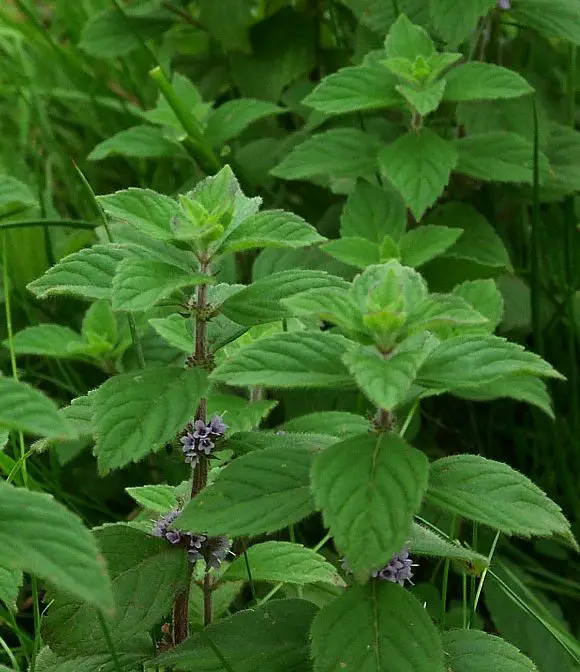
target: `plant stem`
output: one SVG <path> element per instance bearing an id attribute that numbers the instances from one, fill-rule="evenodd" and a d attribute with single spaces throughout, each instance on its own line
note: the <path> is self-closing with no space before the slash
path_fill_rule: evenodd
<path id="1" fill-rule="evenodd" d="M 194 358 L 196 366 L 204 366 L 207 359 L 207 320 L 203 313 L 207 307 L 207 283 L 198 285 L 196 295 L 196 312 L 194 330 L 195 335 L 194 352 Z M 189 566 L 187 583 L 185 588 L 175 599 L 173 611 L 173 639 L 176 646 L 187 639 L 189 632 L 189 616 L 188 612 L 190 587 L 191 583 L 193 568 Z M 191 482 L 191 499 L 195 498 L 203 489 L 207 483 L 208 461 L 205 456 L 201 456 L 192 473 Z M 204 602 L 204 625 L 210 625 L 212 612 L 212 590 L 210 577 L 206 571 L 203 584 Z M 205 423 L 207 419 L 207 400 L 202 397 L 196 410 L 195 419 L 201 420 Z M 211 271 L 210 262 L 203 257 L 200 261 L 200 272 L 209 275 Z"/>
<path id="2" fill-rule="evenodd" d="M 450 564 L 450 559 L 446 557 L 444 565 L 442 586 L 441 607 L 440 625 L 441 631 L 445 631 L 446 621 L 446 617 L 447 597 L 449 576 Z M 451 524 L 451 528 L 449 537 L 452 542 L 455 538 L 456 524 L 456 517 L 453 516 Z"/>

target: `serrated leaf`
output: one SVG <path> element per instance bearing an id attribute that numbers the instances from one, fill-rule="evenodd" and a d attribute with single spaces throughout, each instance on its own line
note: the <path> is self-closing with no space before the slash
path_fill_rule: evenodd
<path id="1" fill-rule="evenodd" d="M 488 558 L 470 549 L 456 543 L 452 543 L 446 540 L 438 534 L 420 524 L 414 523 L 409 538 L 408 546 L 413 557 L 417 556 L 440 557 L 449 558 L 458 561 L 468 569 L 470 573 L 480 575 L 489 566 L 489 562 Z"/>
<path id="2" fill-rule="evenodd" d="M 493 279 L 478 279 L 480 280 L 467 281 L 459 285 L 454 288 L 452 294 L 461 298 L 468 302 L 479 313 L 488 319 L 489 322 L 486 328 L 493 332 L 499 324 L 503 314 L 503 298 Z"/>
<path id="3" fill-rule="evenodd" d="M 280 178 L 290 180 L 300 180 L 324 176 L 344 177 L 355 178 L 359 176 L 372 176 L 376 169 L 377 156 L 382 145 L 378 140 L 363 131 L 352 128 L 340 128 L 330 130 L 314 135 L 299 145 L 279 164 L 269 173 Z"/>
<path id="4" fill-rule="evenodd" d="M 577 161 L 576 158 L 580 150 L 580 133 L 572 128 L 564 126 L 556 126 L 550 134 L 546 150 L 546 154 L 550 162 L 557 183 L 572 191 L 576 191 L 580 190 L 580 166 Z"/>
<path id="5" fill-rule="evenodd" d="M 78 348 L 86 348 L 87 344 L 78 333 L 67 327 L 55 324 L 41 324 L 28 327 L 15 334 L 13 340 L 14 351 L 16 355 L 33 355 L 63 358 L 75 358 Z M 3 346 L 9 347 L 8 341 L 4 341 Z"/>
<path id="6" fill-rule="evenodd" d="M 411 108 L 415 110 L 423 117 L 427 116 L 438 108 L 443 98 L 444 91 L 446 87 L 446 81 L 442 79 L 420 87 L 415 87 L 402 84 L 396 86 L 397 90 L 411 106 Z"/>
<path id="7" fill-rule="evenodd" d="M 113 599 L 109 578 L 95 541 L 77 516 L 73 514 L 49 495 L 28 491 L 0 482 L 0 544 L 2 548 L 2 563 L 5 568 L 22 570 L 46 580 L 58 588 L 106 612 L 113 611 Z"/>
<path id="8" fill-rule="evenodd" d="M 92 161 L 99 161 L 112 156 L 124 156 L 134 158 L 155 158 L 174 157 L 180 155 L 183 150 L 178 143 L 168 139 L 158 127 L 146 125 L 140 125 L 121 131 L 111 136 L 94 147 L 87 158 Z"/>
<path id="9" fill-rule="evenodd" d="M 526 350 L 520 345 L 492 335 L 462 335 L 444 341 L 432 350 L 419 372 L 418 377 L 419 384 L 429 387 L 449 389 L 460 389 L 464 387 L 475 387 L 508 375 L 520 375 L 524 374 L 561 379 L 564 378 L 552 366 L 537 355 Z"/>
<path id="10" fill-rule="evenodd" d="M 385 52 L 388 58 L 403 58 L 411 60 L 413 62 L 417 56 L 421 56 L 426 59 L 434 53 L 435 49 L 433 42 L 424 27 L 413 24 L 405 14 L 401 13 L 389 31 L 385 43 Z"/>
<path id="11" fill-rule="evenodd" d="M 433 205 L 448 183 L 451 172 L 457 164 L 457 151 L 452 145 L 427 128 L 423 128 L 418 132 L 409 132 L 396 140 L 379 153 L 379 164 L 382 172 L 401 194 L 405 202 L 416 218 L 420 219 L 426 210 Z"/>
<path id="12" fill-rule="evenodd" d="M 326 253 L 344 263 L 358 268 L 363 269 L 370 265 L 377 264 L 380 262 L 380 249 L 379 245 L 364 238 L 352 236 L 338 239 L 325 244 L 322 248 Z"/>
<path id="13" fill-rule="evenodd" d="M 288 310 L 280 301 L 311 288 L 321 288 L 334 287 L 345 288 L 349 286 L 341 277 L 333 276 L 323 271 L 305 270 L 295 270 L 276 273 L 266 278 L 260 279 L 226 299 L 222 306 L 222 311 L 225 316 L 239 324 L 248 326 L 276 321 L 291 316 Z"/>
<path id="14" fill-rule="evenodd" d="M 186 318 L 178 314 L 174 313 L 164 318 L 154 318 L 149 320 L 149 323 L 153 328 L 168 344 L 177 349 L 190 354 L 193 350 L 194 346 L 194 338 L 192 322 Z"/>
<path id="15" fill-rule="evenodd" d="M 324 521 L 331 530 L 336 543 L 359 578 L 365 579 L 375 570 L 385 565 L 404 545 L 410 531 L 413 516 L 418 510 L 427 485 L 429 466 L 424 454 L 407 444 L 395 434 L 370 435 L 366 434 L 334 444 L 315 457 L 312 467 L 312 487 L 318 508 L 322 510 Z"/>
<path id="16" fill-rule="evenodd" d="M 458 158 L 455 171 L 473 178 L 491 182 L 524 183 L 531 184 L 533 180 L 533 146 L 527 139 L 515 133 L 507 132 L 490 132 L 467 136 L 455 141 Z M 541 179 L 545 179 L 549 172 L 549 166 L 546 156 L 540 152 L 540 173 Z"/>
<path id="17" fill-rule="evenodd" d="M 342 68 L 335 73 L 326 76 L 304 100 L 304 104 L 326 114 L 340 114 L 392 107 L 400 105 L 401 99 L 395 88 L 398 79 L 391 75 L 381 64 L 373 63 L 367 63 L 359 66 Z"/>
<path id="18" fill-rule="evenodd" d="M 254 99 L 241 98 L 225 102 L 211 112 L 205 130 L 205 136 L 212 145 L 221 145 L 238 136 L 254 122 L 275 115 L 286 113 L 285 109 L 266 101 Z"/>
<path id="19" fill-rule="evenodd" d="M 484 524 L 508 534 L 516 534 L 523 537 L 560 535 L 575 544 L 570 527 L 560 508 L 526 477 L 505 464 L 474 455 L 459 455 L 436 460 L 430 466 L 427 497 L 430 502 L 443 510 Z"/>
<path id="20" fill-rule="evenodd" d="M 345 585 L 334 566 L 327 562 L 323 556 L 314 551 L 299 544 L 280 541 L 268 541 L 249 547 L 244 557 L 237 558 L 228 568 L 220 579 L 224 581 L 248 578 L 248 570 L 246 564 L 246 557 L 249 564 L 253 581 L 261 581 L 291 583 L 302 585 L 319 582 L 340 586 Z"/>
<path id="21" fill-rule="evenodd" d="M 56 404 L 49 398 L 37 390 L 24 383 L 5 377 L 0 377 L 0 427 L 17 430 L 50 438 L 75 438 L 75 432 L 73 428 L 58 412 Z"/>
<path id="22" fill-rule="evenodd" d="M 129 487 L 125 488 L 126 492 L 140 505 L 146 509 L 162 514 L 166 513 L 177 505 L 177 500 L 176 487 L 159 483 L 158 485 L 151 485 L 136 487 Z"/>
<path id="23" fill-rule="evenodd" d="M 375 347 L 369 346 L 359 346 L 350 350 L 344 355 L 343 360 L 353 375 L 358 385 L 369 400 L 380 408 L 391 411 L 405 401 L 419 369 L 427 354 L 424 348 L 426 338 L 424 334 L 419 334 L 404 341 L 390 353 L 387 358 L 383 357 Z"/>
<path id="24" fill-rule="evenodd" d="M 81 332 L 84 338 L 90 345 L 100 347 L 106 352 L 117 342 L 118 334 L 118 327 L 116 317 L 113 313 L 110 303 L 105 300 L 100 300 L 92 304 L 87 311 L 83 319 Z"/>
<path id="25" fill-rule="evenodd" d="M 458 3 L 454 0 L 430 0 L 429 3 L 431 16 L 436 30 L 447 43 L 453 46 L 458 45 L 467 38 L 471 30 L 475 29 L 479 18 L 496 6 L 496 0 L 470 0 L 466 2 Z"/>
<path id="26" fill-rule="evenodd" d="M 353 13 L 363 25 L 378 34 L 384 36 L 397 18 L 397 12 L 395 6 L 391 3 L 386 3 L 382 0 L 341 0 L 342 4 L 346 5 Z"/>
<path id="27" fill-rule="evenodd" d="M 284 599 L 271 601 L 248 610 L 241 611 L 229 618 L 211 625 L 201 633 L 193 634 L 182 644 L 161 655 L 156 661 L 162 665 L 170 665 L 180 671 L 187 671 L 193 668 L 198 672 L 219 672 L 224 667 L 215 653 L 216 647 L 236 672 L 285 672 L 307 670 L 310 664 L 308 636 L 310 627 L 316 608 L 311 602 L 295 599 Z"/>
<path id="28" fill-rule="evenodd" d="M 453 68 L 445 77 L 447 83 L 443 98 L 448 101 L 459 102 L 474 100 L 493 100 L 515 98 L 532 93 L 534 90 L 523 77 L 514 71 L 491 63 L 472 61 Z"/>
<path id="29" fill-rule="evenodd" d="M 286 421 L 283 426 L 283 431 L 291 433 L 304 433 L 313 432 L 327 434 L 338 438 L 351 435 L 357 435 L 371 430 L 371 424 L 369 420 L 361 416 L 346 412 L 336 411 L 324 411 L 320 412 L 315 412 Z"/>
<path id="30" fill-rule="evenodd" d="M 185 271 L 179 267 L 164 263 L 130 256 L 118 265 L 112 284 L 112 295 L 113 307 L 114 311 L 139 312 L 148 311 L 161 301 L 168 298 L 176 290 L 201 284 L 210 284 L 214 279 L 206 274 Z"/>
<path id="31" fill-rule="evenodd" d="M 216 368 L 210 377 L 215 380 L 237 386 L 252 385 L 280 388 L 298 388 L 339 386 L 351 383 L 351 377 L 340 359 L 349 346 L 349 341 L 338 335 L 325 332 L 302 332 L 300 333 L 281 333 L 251 344 L 229 357 Z"/>
<path id="32" fill-rule="evenodd" d="M 174 596 L 185 587 L 187 580 L 187 558 L 183 551 L 124 523 L 106 525 L 94 530 L 94 537 L 107 561 L 112 582 L 115 611 L 107 620 L 111 635 L 119 652 L 124 650 L 123 642 L 137 642 L 170 613 Z M 59 593 L 42 623 L 43 639 L 56 654 L 69 657 L 107 652 L 108 648 L 95 609 Z"/>
<path id="33" fill-rule="evenodd" d="M 95 450 L 101 469 L 119 468 L 133 461 L 137 461 L 148 454 L 157 450 L 182 429 L 194 415 L 200 399 L 205 392 L 207 384 L 203 373 L 198 369 L 183 369 L 179 367 L 169 367 L 162 369 L 150 369 L 135 373 L 122 374 L 109 379 L 96 391 L 94 405 L 94 421 L 97 433 L 97 442 Z"/>
<path id="34" fill-rule="evenodd" d="M 204 490 L 188 503 L 174 525 L 182 529 L 202 529 L 207 535 L 228 534 L 234 536 L 269 533 L 297 522 L 312 513 L 314 506 L 311 495 L 309 473 L 314 453 L 313 448 L 296 446 L 292 451 L 278 448 L 269 448 L 239 457 L 220 471 L 212 485 Z"/>
<path id="35" fill-rule="evenodd" d="M 428 217 L 428 221 L 438 225 L 444 225 L 450 227 L 460 227 L 464 231 L 455 244 L 445 252 L 445 257 L 468 260 L 486 266 L 498 268 L 511 268 L 510 257 L 502 240 L 488 220 L 472 206 L 466 203 L 450 202 L 436 208 Z"/>
<path id="36" fill-rule="evenodd" d="M 527 375 L 518 375 L 494 379 L 490 382 L 472 387 L 465 387 L 455 392 L 456 396 L 475 401 L 486 401 L 504 398 L 510 398 L 533 405 L 540 409 L 552 419 L 555 419 L 551 397 L 545 383 L 536 377 Z"/>
<path id="37" fill-rule="evenodd" d="M 234 436 L 226 438 L 225 447 L 238 455 L 244 455 L 256 451 L 272 448 L 277 448 L 281 452 L 286 451 L 291 452 L 297 447 L 302 450 L 321 450 L 337 442 L 338 438 L 322 432 L 293 433 L 281 431 L 274 432 L 261 430 L 263 431 L 252 431 L 238 432 Z"/>
<path id="38" fill-rule="evenodd" d="M 352 298 L 343 288 L 333 287 L 323 287 L 301 292 L 288 299 L 282 299 L 281 303 L 288 308 L 291 315 L 309 317 L 314 316 L 337 325 L 348 332 L 357 333 L 366 333 L 362 320 L 362 313 Z"/>
<path id="39" fill-rule="evenodd" d="M 463 229 L 425 224 L 406 232 L 399 242 L 399 246 L 401 254 L 401 263 L 411 267 L 416 268 L 441 255 L 451 247 L 463 233 Z"/>
<path id="40" fill-rule="evenodd" d="M 90 300 L 110 299 L 112 282 L 117 264 L 126 256 L 126 252 L 113 246 L 97 245 L 90 248 L 81 250 L 65 257 L 47 271 L 44 275 L 30 283 L 27 287 L 36 297 L 42 299 L 52 296 L 67 295 Z"/>
<path id="41" fill-rule="evenodd" d="M 491 668 L 497 672 L 538 672 L 532 661 L 521 653 L 511 644 L 496 636 L 481 631 L 470 629 L 472 630 L 453 630 L 442 633 L 443 643 L 451 672 L 488 672 Z"/>
<path id="42" fill-rule="evenodd" d="M 36 660 L 36 672 L 43 672 L 95 672 L 133 672 L 149 660 L 154 654 L 152 642 L 144 639 L 125 644 L 122 651 L 117 651 L 117 661 L 113 660 L 108 651 L 85 655 L 79 654 L 71 657 L 67 656 L 60 657 L 53 653 L 48 647 L 44 647 L 40 652 Z"/>
<path id="43" fill-rule="evenodd" d="M 556 37 L 580 46 L 580 8 L 577 3 L 566 0 L 525 0 L 525 2 L 520 2 L 511 10 L 511 16 L 515 22 L 531 28 L 548 37 Z"/>
<path id="44" fill-rule="evenodd" d="M 0 600 L 10 611 L 16 611 L 17 606 L 16 603 L 23 581 L 23 572 L 19 569 L 9 569 L 2 565 L 0 565 Z"/>
<path id="45" fill-rule="evenodd" d="M 249 216 L 230 232 L 226 232 L 222 240 L 217 242 L 217 249 L 225 252 L 239 251 L 258 248 L 302 248 L 322 242 L 326 239 L 317 233 L 315 229 L 299 216 L 283 210 L 267 210 Z"/>
<path id="46" fill-rule="evenodd" d="M 429 330 L 436 334 L 441 327 L 487 327 L 488 323 L 487 318 L 475 310 L 464 300 L 458 296 L 446 294 L 432 294 L 414 306 L 405 325 L 406 329 L 410 332 Z M 430 352 L 425 351 L 425 358 Z M 447 332 L 443 332 L 446 337 Z"/>
<path id="47" fill-rule="evenodd" d="M 263 399 L 251 401 L 237 395 L 227 394 L 210 393 L 207 398 L 208 417 L 217 414 L 223 416 L 228 426 L 228 434 L 233 434 L 239 432 L 247 432 L 259 426 L 260 424 L 278 404 L 278 400 Z"/>
<path id="48" fill-rule="evenodd" d="M 414 596 L 394 583 L 374 581 L 365 586 L 353 586 L 319 612 L 314 620 L 311 633 L 315 672 L 341 672 L 345 669 L 368 672 L 446 672 L 443 649 L 440 637 L 427 612 Z"/>
<path id="49" fill-rule="evenodd" d="M 382 188 L 364 181 L 359 181 L 354 189 L 349 195 L 341 216 L 341 226 L 340 231 L 342 237 L 362 237 L 377 244 L 381 245 L 386 235 L 390 236 L 397 243 L 407 227 L 407 220 L 404 202 L 397 192 L 391 189 Z"/>
<path id="50" fill-rule="evenodd" d="M 172 239 L 171 223 L 172 219 L 182 214 L 179 204 L 173 199 L 167 196 L 148 189 L 129 188 L 106 195 L 97 196 L 98 203 L 114 222 L 124 223 L 147 235 L 160 240 L 168 240 Z"/>

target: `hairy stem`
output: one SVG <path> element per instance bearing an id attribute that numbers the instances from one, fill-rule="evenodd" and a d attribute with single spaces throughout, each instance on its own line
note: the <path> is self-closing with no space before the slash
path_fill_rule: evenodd
<path id="1" fill-rule="evenodd" d="M 197 287 L 196 302 L 194 357 L 197 366 L 203 366 L 207 360 L 208 351 L 207 344 L 207 320 L 204 313 L 207 307 L 207 284 L 202 284 Z M 188 575 L 185 589 L 176 597 L 173 610 L 173 641 L 176 646 L 187 639 L 189 632 L 189 617 L 188 613 L 189 593 L 193 569 L 189 564 Z M 192 473 L 191 488 L 191 498 L 196 497 L 203 489 L 207 482 L 208 460 L 202 455 Z M 211 622 L 212 602 L 211 582 L 206 572 L 203 585 L 204 599 L 204 622 L 207 626 Z M 195 416 L 196 420 L 207 421 L 207 399 L 201 398 Z M 200 272 L 210 275 L 210 263 L 202 258 L 200 262 Z"/>

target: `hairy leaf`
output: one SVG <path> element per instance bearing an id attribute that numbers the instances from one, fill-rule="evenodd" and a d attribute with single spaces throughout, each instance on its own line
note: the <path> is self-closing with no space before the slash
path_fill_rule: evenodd
<path id="1" fill-rule="evenodd" d="M 463 233 L 462 229 L 425 224 L 417 228 L 412 229 L 403 235 L 399 243 L 402 264 L 416 268 L 441 255 L 452 246 Z"/>
<path id="2" fill-rule="evenodd" d="M 459 102 L 473 100 L 492 100 L 513 98 L 532 93 L 533 89 L 520 74 L 514 71 L 491 63 L 472 61 L 453 68 L 446 76 L 447 83 L 444 94 L 444 100 Z"/>
<path id="3" fill-rule="evenodd" d="M 481 631 L 473 630 L 453 630 L 443 633 L 443 643 L 450 667 L 453 672 L 487 672 L 492 669 L 498 672 L 538 672 L 532 661 L 521 653 L 511 644 L 496 636 Z"/>
<path id="4" fill-rule="evenodd" d="M 205 132 L 207 140 L 213 145 L 221 145 L 238 136 L 254 122 L 271 116 L 284 113 L 286 110 L 272 103 L 261 100 L 243 98 L 227 101 L 222 104 L 210 114 Z"/>

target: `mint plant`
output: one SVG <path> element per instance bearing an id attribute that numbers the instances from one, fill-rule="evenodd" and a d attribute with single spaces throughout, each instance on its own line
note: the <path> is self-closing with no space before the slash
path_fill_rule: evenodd
<path id="1" fill-rule="evenodd" d="M 145 121 L 100 143 L 90 156 L 94 161 L 137 147 L 135 156 L 187 156 L 210 175 L 176 198 L 145 188 L 128 188 L 95 199 L 103 222 L 97 243 L 63 257 L 27 287 L 38 302 L 66 296 L 89 303 L 79 330 L 53 324 L 30 326 L 6 339 L 12 357 L 38 355 L 90 364 L 105 381 L 59 410 L 44 394 L 17 380 L 0 379 L 0 425 L 19 433 L 22 488 L 0 483 L 1 599 L 14 602 L 25 572 L 42 580 L 43 615 L 35 614 L 43 641 L 34 641 L 35 670 L 263 670 L 473 672 L 493 668 L 516 672 L 537 670 L 529 658 L 491 632 L 478 609 L 489 582 L 522 601 L 502 578 L 511 571 L 494 557 L 503 536 L 550 539 L 575 551 L 579 548 L 562 510 L 532 481 L 508 465 L 474 453 L 439 456 L 415 439 L 424 406 L 443 394 L 474 401 L 514 398 L 554 418 L 547 382 L 565 379 L 545 358 L 495 333 L 505 308 L 494 274 L 512 268 L 508 248 L 466 196 L 485 182 L 504 183 L 558 197 L 575 191 L 538 139 L 496 127 L 476 105 L 509 102 L 533 114 L 534 88 L 516 71 L 473 58 L 488 49 L 489 33 L 505 13 L 533 16 L 541 2 L 469 2 L 456 9 L 445 0 L 429 2 L 431 32 L 399 11 L 414 3 L 384 3 L 360 22 L 382 21 L 390 26 L 382 47 L 360 56 L 359 63 L 324 77 L 301 102 L 311 113 L 306 134 L 270 173 L 283 181 L 310 181 L 347 197 L 340 215 L 340 237 L 331 240 L 290 210 L 262 208 L 262 198 L 246 196 L 229 165 L 220 168 L 228 143 L 252 123 L 283 113 L 276 104 L 248 99 L 228 101 L 211 113 L 186 78 L 151 72 L 162 93 L 156 108 L 142 114 Z M 27 475 L 23 431 L 42 437 L 31 448 L 72 459 L 90 446 L 103 479 L 121 470 L 149 477 L 125 488 L 136 514 L 88 529 L 66 507 L 35 491 Z M 546 617 L 546 627 L 577 663 L 580 650 L 555 619 Z M 85 46 L 120 17 L 109 9 L 84 29 Z M 317 407 L 318 394 L 356 398 L 348 411 Z M 307 413 L 287 418 L 283 408 L 293 392 L 306 400 Z M 454 621 L 451 585 L 461 597 L 461 622 Z M 211 5 L 202 2 L 201 19 L 216 24 Z M 40 601 L 34 577 L 32 591 L 35 607 Z M 560 26 L 562 1 L 551 25 Z M 467 60 L 459 46 L 471 39 Z M 130 11 L 137 24 L 147 19 Z"/>
<path id="2" fill-rule="evenodd" d="M 550 412 L 544 380 L 563 377 L 538 355 L 493 334 L 501 313 L 501 297 L 492 279 L 465 281 L 448 293 L 432 292 L 418 270 L 399 261 L 401 248 L 415 266 L 448 250 L 458 239 L 458 230 L 428 224 L 408 230 L 387 220 L 360 220 L 364 240 L 389 254 L 370 259 L 351 280 L 327 272 L 302 269 L 275 272 L 246 286 L 227 281 L 227 259 L 240 250 L 321 246 L 334 255 L 337 250 L 300 217 L 282 210 L 260 210 L 260 199 L 246 197 L 228 166 L 177 199 L 134 188 L 97 198 L 108 219 L 111 241 L 63 258 L 29 288 L 43 298 L 65 292 L 84 299 L 108 301 L 114 316 L 128 315 L 137 326 L 132 347 L 143 353 L 140 368 L 115 374 L 77 403 L 89 411 L 74 427 L 95 438 L 94 452 L 102 472 L 121 468 L 167 449 L 186 478 L 178 485 L 158 483 L 127 489 L 143 511 L 135 520 L 99 526 L 92 534 L 108 566 L 115 615 L 78 600 L 86 597 L 55 580 L 43 625 L 42 669 L 107 665 L 106 669 L 213 669 L 218 659 L 226 669 L 285 669 L 290 665 L 324 670 L 355 669 L 439 671 L 459 669 L 468 650 L 475 657 L 466 669 L 475 671 L 492 659 L 507 669 L 534 669 L 533 664 L 509 644 L 475 629 L 447 630 L 441 618 L 434 622 L 425 606 L 406 586 L 431 558 L 440 558 L 461 575 L 477 577 L 475 593 L 469 596 L 474 610 L 492 559 L 439 530 L 434 511 L 511 535 L 555 537 L 576 548 L 570 528 L 559 507 L 528 479 L 506 465 L 475 455 L 458 455 L 432 460 L 405 439 L 424 398 L 447 393 L 473 398 L 521 397 Z M 313 408 L 306 426 L 287 424 L 278 431 L 255 429 L 272 408 L 270 390 L 359 389 L 375 410 L 370 418 L 350 414 L 347 430 L 336 433 L 331 419 Z M 312 550 L 297 542 L 263 538 L 292 527 L 318 510 L 329 533 Z M 356 199 L 380 188 L 363 182 L 347 205 L 345 230 L 357 225 Z M 225 615 L 242 582 L 251 586 L 254 604 Z M 163 340 L 171 361 L 163 364 L 151 357 L 147 333 Z M 332 589 L 312 602 L 302 590 L 326 583 Z M 295 583 L 300 591 L 274 600 L 275 592 Z M 251 652 L 231 647 L 232 638 L 247 638 Z M 260 597 L 256 587 L 274 583 L 274 589 Z M 64 423 L 75 403 L 55 414 Z M 199 608 L 202 624 L 191 619 Z"/>

